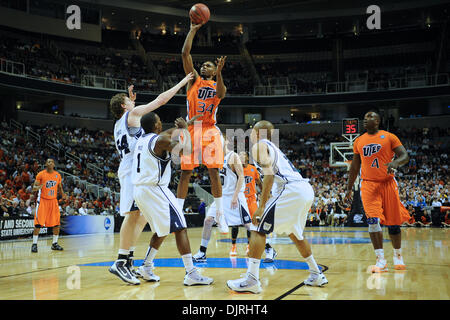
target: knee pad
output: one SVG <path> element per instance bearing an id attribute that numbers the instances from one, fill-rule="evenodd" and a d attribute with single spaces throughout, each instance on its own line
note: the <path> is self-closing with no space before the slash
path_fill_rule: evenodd
<path id="1" fill-rule="evenodd" d="M 401 231 L 400 226 L 396 225 L 394 226 L 388 226 L 388 233 L 391 235 L 395 235 L 400 233 Z"/>
<path id="2" fill-rule="evenodd" d="M 377 218 L 368 218 L 367 220 L 369 227 L 368 229 L 369 233 L 380 232 L 382 231 L 381 227 L 379 223 L 379 219 Z"/>

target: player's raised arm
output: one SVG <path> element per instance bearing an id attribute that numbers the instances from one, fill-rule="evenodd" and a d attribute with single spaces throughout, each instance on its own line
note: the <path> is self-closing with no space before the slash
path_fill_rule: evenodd
<path id="1" fill-rule="evenodd" d="M 216 60 L 217 69 L 216 70 L 216 79 L 217 85 L 216 89 L 217 95 L 218 98 L 222 99 L 225 97 L 227 89 L 224 83 L 222 75 L 222 70 L 225 63 L 227 57 L 226 56 L 224 57 L 222 56 Z"/>
<path id="2" fill-rule="evenodd" d="M 187 130 L 188 126 L 186 122 L 183 118 L 177 118 L 175 122 L 176 127 L 167 130 L 159 134 L 159 136 L 155 144 L 154 151 L 156 155 L 162 155 L 166 151 L 170 152 L 180 143 L 184 151 L 186 148 L 190 149 L 192 148 L 190 136 L 189 132 Z M 183 142 L 180 141 L 180 135 L 183 134 Z"/>
<path id="3" fill-rule="evenodd" d="M 147 104 L 138 106 L 134 108 L 129 112 L 128 121 L 128 126 L 139 127 L 140 125 L 140 118 L 144 115 L 155 110 L 161 106 L 167 103 L 177 92 L 191 80 L 193 79 L 193 75 L 194 74 L 190 73 L 184 77 L 179 83 L 170 89 L 160 94 L 156 99 L 151 102 Z"/>
<path id="4" fill-rule="evenodd" d="M 195 81 L 199 75 L 197 71 L 195 70 L 191 54 L 190 54 L 194 37 L 195 37 L 196 33 L 202 25 L 203 24 L 195 24 L 191 22 L 191 25 L 190 30 L 187 35 L 182 49 L 182 55 L 183 67 L 186 74 L 193 73 L 194 73 L 194 76 L 193 81 Z"/>
<path id="5" fill-rule="evenodd" d="M 238 203 L 238 197 L 240 190 L 241 190 L 244 183 L 245 179 L 242 162 L 241 161 L 239 157 L 236 153 L 233 153 L 230 159 L 230 164 L 238 179 L 237 180 L 236 187 L 232 198 L 231 207 L 233 209 L 237 207 Z"/>

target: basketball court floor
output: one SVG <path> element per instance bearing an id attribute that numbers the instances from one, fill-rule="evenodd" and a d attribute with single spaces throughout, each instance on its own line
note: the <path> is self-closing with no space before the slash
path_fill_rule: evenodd
<path id="1" fill-rule="evenodd" d="M 155 273 L 161 277 L 161 282 L 155 283 L 142 281 L 140 286 L 127 285 L 107 271 L 116 256 L 119 243 L 119 234 L 98 234 L 60 237 L 59 243 L 66 249 L 61 252 L 50 250 L 51 238 L 40 238 L 38 246 L 40 252 L 31 254 L 31 239 L 0 242 L 0 300 L 7 300 L 112 300 L 142 299 L 169 300 L 388 300 L 450 300 L 450 258 L 448 250 L 450 230 L 433 228 L 402 228 L 403 244 L 403 255 L 408 270 L 396 272 L 392 265 L 392 247 L 385 229 L 385 255 L 388 259 L 389 273 L 373 274 L 367 272 L 368 266 L 376 262 L 367 228 L 333 227 L 306 228 L 305 236 L 311 242 L 315 258 L 329 280 L 329 284 L 323 288 L 309 287 L 302 283 L 308 276 L 307 265 L 300 256 L 294 245 L 286 235 L 278 235 L 270 240 L 278 255 L 274 263 L 261 263 L 260 279 L 264 291 L 260 294 L 238 294 L 228 290 L 226 280 L 239 278 L 247 269 L 245 253 L 246 245 L 246 234 L 244 228 L 240 229 L 238 241 L 238 257 L 229 258 L 231 242 L 214 228 L 207 254 L 207 263 L 196 263 L 203 274 L 214 278 L 214 283 L 210 286 L 187 287 L 182 284 L 185 272 L 177 250 L 173 234 L 168 236 L 158 252 L 155 262 Z M 152 232 L 143 232 L 135 254 L 138 266 L 145 254 Z M 193 253 L 197 252 L 201 238 L 201 228 L 190 228 L 188 232 Z"/>

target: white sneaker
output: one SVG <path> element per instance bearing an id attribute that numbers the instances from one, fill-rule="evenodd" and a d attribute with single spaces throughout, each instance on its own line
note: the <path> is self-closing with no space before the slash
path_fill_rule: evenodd
<path id="1" fill-rule="evenodd" d="M 394 269 L 397 270 L 406 270 L 406 266 L 403 261 L 403 259 L 401 255 L 397 255 L 397 256 L 394 255 L 393 259 Z"/>
<path id="2" fill-rule="evenodd" d="M 154 274 L 153 272 L 154 268 L 155 270 L 153 263 L 148 264 L 144 264 L 137 269 L 137 271 L 142 278 L 147 281 L 152 282 L 156 282 L 160 281 L 160 277 Z"/>
<path id="3" fill-rule="evenodd" d="M 229 228 L 226 221 L 224 213 L 222 212 L 219 217 L 218 221 L 216 221 L 218 225 L 219 230 L 221 234 L 228 234 L 229 230 Z"/>
<path id="4" fill-rule="evenodd" d="M 381 259 L 377 258 L 376 264 L 369 267 L 372 273 L 377 273 L 388 272 L 387 263 L 386 259 Z"/>
<path id="5" fill-rule="evenodd" d="M 328 283 L 328 281 L 323 273 L 317 274 L 319 273 L 313 272 L 311 272 L 309 277 L 304 282 L 305 285 L 312 286 L 321 287 Z"/>
<path id="6" fill-rule="evenodd" d="M 114 262 L 114 263 L 109 269 L 109 271 L 113 274 L 117 276 L 122 280 L 127 283 L 135 285 L 139 285 L 140 283 L 139 279 L 138 279 L 133 275 L 131 271 L 127 266 L 127 260 L 123 259 L 119 259 Z"/>
<path id="7" fill-rule="evenodd" d="M 270 263 L 274 262 L 275 257 L 277 256 L 277 252 L 272 247 L 268 249 L 265 249 L 266 257 L 263 261 L 263 263 Z"/>
<path id="8" fill-rule="evenodd" d="M 192 258 L 194 262 L 206 262 L 207 260 L 206 255 L 207 254 L 201 251 L 198 251 Z"/>
<path id="9" fill-rule="evenodd" d="M 257 294 L 261 292 L 262 290 L 260 281 L 257 279 L 251 274 L 247 272 L 247 273 L 243 275 L 244 277 L 239 279 L 233 280 L 228 280 L 227 282 L 227 286 L 232 290 L 238 292 L 249 292 Z"/>
<path id="10" fill-rule="evenodd" d="M 201 276 L 196 268 L 195 268 L 185 275 L 184 280 L 184 284 L 185 286 L 202 285 L 209 285 L 213 283 L 213 279 L 208 277 Z"/>

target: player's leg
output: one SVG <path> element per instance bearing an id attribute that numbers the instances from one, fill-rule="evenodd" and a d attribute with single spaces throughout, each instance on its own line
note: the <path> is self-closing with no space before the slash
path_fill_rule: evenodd
<path id="1" fill-rule="evenodd" d="M 216 220 L 218 224 L 219 229 L 222 234 L 228 233 L 228 226 L 225 219 L 224 214 L 223 204 L 222 191 L 222 186 L 221 182 L 218 168 L 208 168 L 208 173 L 210 178 L 211 188 L 211 192 L 213 196 L 216 209 Z"/>
<path id="2" fill-rule="evenodd" d="M 231 256 L 235 256 L 237 255 L 237 251 L 236 244 L 239 231 L 239 227 L 238 226 L 234 226 L 232 227 L 231 228 L 231 238 L 232 246 L 229 255 Z"/>
<path id="3" fill-rule="evenodd" d="M 60 214 L 59 205 L 57 199 L 54 199 L 49 201 L 49 214 L 48 221 L 47 225 L 53 229 L 53 239 L 51 248 L 52 250 L 63 251 L 64 249 L 58 244 L 58 240 L 60 231 Z"/>
<path id="4" fill-rule="evenodd" d="M 38 199 L 34 218 L 34 223 L 33 238 L 31 252 L 35 253 L 39 251 L 37 246 L 40 229 L 41 227 L 45 225 L 48 214 L 48 210 L 47 205 L 45 199 Z"/>
<path id="5" fill-rule="evenodd" d="M 130 248 L 133 242 L 135 227 L 140 215 L 138 210 L 126 213 L 120 229 L 120 238 L 118 254 L 117 258 L 113 264 L 109 269 L 109 271 L 117 276 L 122 280 L 127 283 L 136 285 L 141 284 L 139 280 L 131 270 L 130 266 Z"/>
<path id="6" fill-rule="evenodd" d="M 139 276 L 139 274 L 135 268 L 134 267 L 134 252 L 136 248 L 137 242 L 143 230 L 148 222 L 142 214 L 140 214 L 135 226 L 133 235 L 133 239 L 129 248 L 129 252 L 127 260 L 127 264 L 130 270 L 135 273 Z"/>
<path id="7" fill-rule="evenodd" d="M 191 253 L 190 244 L 187 233 L 187 229 L 185 228 L 180 230 L 175 231 L 175 237 L 178 250 L 181 256 L 185 268 L 186 274 L 184 280 L 184 285 L 188 286 L 197 285 L 208 285 L 213 283 L 213 279 L 208 277 L 203 276 L 199 274 L 193 263 L 193 258 Z"/>
<path id="8" fill-rule="evenodd" d="M 370 265 L 371 272 L 375 273 L 388 271 L 386 260 L 384 256 L 383 241 L 383 232 L 380 223 L 385 223 L 385 219 L 383 213 L 383 201 L 382 188 L 380 183 L 368 181 L 361 181 L 361 198 L 364 210 L 367 216 L 368 230 L 372 245 L 373 246 L 376 258 L 376 264 L 371 266 Z"/>
<path id="9" fill-rule="evenodd" d="M 188 168 L 190 169 L 182 170 L 181 169 L 181 173 L 179 182 L 177 188 L 177 200 L 182 209 L 183 208 L 185 199 L 187 195 L 189 186 L 189 182 L 192 175 L 192 169 Z"/>
<path id="10" fill-rule="evenodd" d="M 238 292 L 245 292 L 260 293 L 262 290 L 261 285 L 259 279 L 259 272 L 262 253 L 264 252 L 265 245 L 266 239 L 266 235 L 267 234 L 253 230 L 252 229 L 250 239 L 250 246 L 248 262 L 248 267 L 247 272 L 245 278 L 234 280 L 227 280 L 227 286 L 231 289 Z"/>
<path id="11" fill-rule="evenodd" d="M 60 231 L 60 226 L 58 225 L 53 227 L 52 226 L 53 235 L 53 239 L 51 248 L 52 250 L 56 250 L 60 251 L 65 250 L 58 244 L 58 240 Z"/>
<path id="12" fill-rule="evenodd" d="M 153 261 L 158 251 L 166 236 L 159 237 L 155 232 L 152 237 L 150 242 L 149 247 L 145 256 L 143 264 L 137 269 L 137 273 L 142 276 L 144 280 L 152 282 L 160 281 L 160 277 L 154 274 L 154 265 Z"/>
<path id="13" fill-rule="evenodd" d="M 31 252 L 35 253 L 38 252 L 37 244 L 39 235 L 40 229 L 41 226 L 35 224 L 33 232 L 33 236 Z"/>
<path id="14" fill-rule="evenodd" d="M 399 270 L 405 270 L 406 268 L 402 255 L 401 248 L 401 230 L 400 225 L 405 222 L 409 221 L 410 218 L 408 210 L 401 203 L 398 191 L 398 185 L 394 179 L 386 183 L 384 193 L 383 205 L 388 226 L 388 231 L 394 251 L 393 258 L 394 269 Z"/>
<path id="15" fill-rule="evenodd" d="M 206 258 L 206 253 L 208 245 L 210 240 L 212 228 L 214 224 L 214 216 L 212 215 L 207 215 L 204 220 L 204 222 L 202 232 L 202 237 L 200 246 L 199 250 L 193 257 L 194 261 L 197 262 L 206 262 L 207 256 Z M 215 209 L 214 205 L 214 203 L 208 211 L 208 214 L 212 213 Z"/>
<path id="16" fill-rule="evenodd" d="M 311 286 L 322 286 L 328 283 L 328 281 L 319 268 L 314 258 L 311 247 L 310 243 L 305 239 L 298 239 L 294 233 L 291 233 L 289 236 L 294 243 L 297 249 L 301 255 L 306 261 L 308 265 L 310 273 L 309 278 L 304 281 L 305 284 Z"/>

